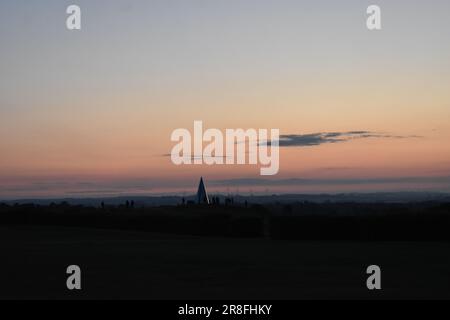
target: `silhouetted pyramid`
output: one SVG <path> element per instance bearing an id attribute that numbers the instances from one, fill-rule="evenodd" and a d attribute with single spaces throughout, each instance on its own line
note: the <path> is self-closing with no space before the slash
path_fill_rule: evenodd
<path id="1" fill-rule="evenodd" d="M 203 178 L 201 177 L 197 193 L 197 200 L 198 204 L 210 204 L 209 199 L 203 180 Z"/>

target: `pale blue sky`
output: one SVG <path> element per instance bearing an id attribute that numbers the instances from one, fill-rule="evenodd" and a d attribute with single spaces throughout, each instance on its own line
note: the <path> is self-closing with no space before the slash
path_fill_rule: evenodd
<path id="1" fill-rule="evenodd" d="M 239 76 L 255 78 L 291 70 L 307 72 L 324 70 L 333 71 L 368 69 L 387 65 L 398 69 L 423 68 L 430 72 L 432 67 L 437 72 L 449 69 L 450 40 L 450 6 L 450 1 L 400 1 L 345 1 L 204 0 L 127 1 L 123 0 L 65 1 L 29 1 L 17 0 L 0 2 L 1 77 L 0 88 L 2 107 L 11 112 L 18 109 L 32 107 L 29 102 L 38 103 L 42 108 L 48 101 L 72 98 L 71 93 L 81 95 L 93 89 L 112 90 L 145 84 L 155 85 L 155 90 L 183 86 L 201 85 L 212 77 L 220 79 Z M 373 2 L 382 7 L 383 32 L 370 34 L 365 28 L 365 8 Z M 80 4 L 83 15 L 83 32 L 68 32 L 65 28 L 65 8 L 72 3 Z"/>

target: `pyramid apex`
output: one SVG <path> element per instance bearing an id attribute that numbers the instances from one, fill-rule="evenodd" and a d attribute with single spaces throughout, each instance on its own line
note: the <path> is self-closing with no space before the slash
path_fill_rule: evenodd
<path id="1" fill-rule="evenodd" d="M 200 180 L 197 193 L 197 200 L 198 204 L 209 204 L 209 198 L 207 193 L 206 188 L 203 181 L 203 177 L 201 177 Z"/>

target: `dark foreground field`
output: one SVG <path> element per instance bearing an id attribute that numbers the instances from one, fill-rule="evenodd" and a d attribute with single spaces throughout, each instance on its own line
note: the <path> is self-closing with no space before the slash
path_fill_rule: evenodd
<path id="1" fill-rule="evenodd" d="M 232 299 L 377 298 L 450 298 L 450 242 L 342 242 L 332 241 L 320 242 L 267 240 L 260 238 L 252 239 L 166 235 L 144 232 L 73 228 L 57 226 L 0 226 L 0 299 L 26 298 L 51 299 L 55 298 L 70 299 L 84 298 L 109 299 L 217 299 L 221 298 Z M 82 291 L 71 292 L 66 289 L 66 267 L 74 263 L 82 268 Z M 366 267 L 372 264 L 378 264 L 382 270 L 382 290 L 377 292 L 368 291 L 366 287 Z"/>

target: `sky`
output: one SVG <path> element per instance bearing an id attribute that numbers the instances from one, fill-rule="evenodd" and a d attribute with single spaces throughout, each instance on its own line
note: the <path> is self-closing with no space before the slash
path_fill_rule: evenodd
<path id="1" fill-rule="evenodd" d="M 88 0 L 8 1 L 0 0 L 0 199 L 165 194 L 193 193 L 201 175 L 212 192 L 265 193 L 322 193 L 393 191 L 450 191 L 450 14 L 450 1 L 399 0 L 395 1 L 335 0 L 302 1 L 298 0 Z M 279 174 L 261 178 L 258 165 L 175 166 L 167 156 L 175 144 L 169 138 L 176 128 L 193 129 L 194 120 L 202 120 L 206 128 L 253 128 L 280 129 L 280 133 L 289 142 L 281 145 Z M 69 32 L 66 27 L 66 8 L 73 3 L 81 7 L 83 29 Z M 381 7 L 382 30 L 369 31 L 366 26 L 366 9 L 372 3 Z"/>

